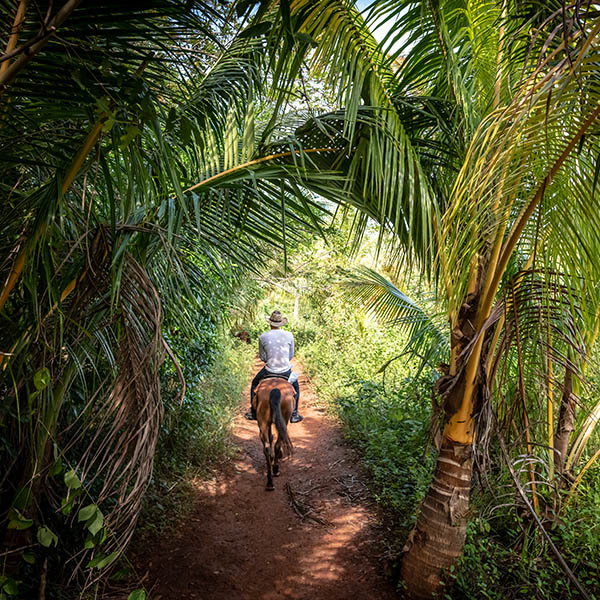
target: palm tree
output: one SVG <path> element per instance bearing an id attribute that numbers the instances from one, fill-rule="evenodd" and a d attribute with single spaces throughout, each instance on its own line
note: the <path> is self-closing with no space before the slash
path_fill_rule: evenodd
<path id="1" fill-rule="evenodd" d="M 45 555 L 59 572 L 61 555 L 78 581 L 90 585 L 121 554 L 131 536 L 151 472 L 161 416 L 159 369 L 166 354 L 176 361 L 161 332 L 163 312 L 177 316 L 179 325 L 193 328 L 194 307 L 208 300 L 215 286 L 225 286 L 272 251 L 279 252 L 301 227 L 318 228 L 324 212 L 313 195 L 341 177 L 319 171 L 310 164 L 311 147 L 302 152 L 280 136 L 272 107 L 282 104 L 288 90 L 268 98 L 263 83 L 273 65 L 265 59 L 265 28 L 228 30 L 226 16 L 206 3 L 159 0 L 141 5 L 110 2 L 11 3 L 0 73 L 0 134 L 3 210 L 0 219 L 0 420 L 3 432 L 0 454 L 5 469 L 0 482 L 0 512 L 3 516 L 2 543 L 11 558 L 8 575 L 18 570 L 24 545 L 59 546 L 59 552 Z M 72 532 L 82 528 L 80 541 Z"/>
<path id="2" fill-rule="evenodd" d="M 291 26 L 317 42 L 311 59 L 340 91 L 345 109 L 338 132 L 347 142 L 346 160 L 335 165 L 349 174 L 348 200 L 394 233 L 409 260 L 423 269 L 440 287 L 450 325 L 450 357 L 448 371 L 436 384 L 447 417 L 436 471 L 405 553 L 402 572 L 412 598 L 439 596 L 442 571 L 456 562 L 464 542 L 473 467 L 473 451 L 493 424 L 490 406 L 490 378 L 502 330 L 499 317 L 509 304 L 503 301 L 502 290 L 522 286 L 528 272 L 536 275 L 537 289 L 546 290 L 557 284 L 567 296 L 575 281 L 590 303 L 587 315 L 595 315 L 598 307 L 590 288 L 598 280 L 598 209 L 595 188 L 596 131 L 600 109 L 597 88 L 598 29 L 591 3 L 536 5 L 506 2 L 373 1 L 364 20 L 350 3 L 339 0 L 299 0 L 291 4 Z M 405 42 L 404 50 L 386 52 L 374 42 L 367 25 L 392 19 L 388 42 Z M 300 131 L 314 141 L 321 131 L 325 140 L 331 116 Z M 520 401 L 526 406 L 528 393 L 522 382 L 519 387 Z M 395 55 L 405 52 L 401 66 L 395 71 Z M 328 155 L 321 156 L 321 166 L 333 166 Z M 575 364 L 556 361 L 565 373 Z M 529 440 L 529 426 L 525 411 L 523 427 Z M 519 354 L 524 345 L 513 335 Z M 563 404 L 572 402 L 568 390 Z"/>

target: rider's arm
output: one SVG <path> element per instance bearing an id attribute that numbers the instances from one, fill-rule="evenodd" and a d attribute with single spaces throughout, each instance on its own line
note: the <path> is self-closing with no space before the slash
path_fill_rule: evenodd
<path id="1" fill-rule="evenodd" d="M 291 341 L 289 349 L 289 357 L 290 361 L 293 357 L 294 355 L 294 341 L 293 334 L 291 340 Z"/>
<path id="2" fill-rule="evenodd" d="M 261 360 L 266 363 L 267 361 L 267 353 L 262 340 L 259 336 L 259 355 Z"/>

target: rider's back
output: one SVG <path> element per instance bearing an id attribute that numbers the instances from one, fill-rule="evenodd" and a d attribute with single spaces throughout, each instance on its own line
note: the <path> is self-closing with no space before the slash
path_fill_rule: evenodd
<path id="1" fill-rule="evenodd" d="M 292 333 L 286 330 L 280 329 L 272 329 L 262 334 L 259 338 L 259 353 L 261 358 L 266 364 L 266 369 L 272 373 L 283 373 L 291 369 L 291 365 L 290 361 L 294 354 L 294 338 Z"/>

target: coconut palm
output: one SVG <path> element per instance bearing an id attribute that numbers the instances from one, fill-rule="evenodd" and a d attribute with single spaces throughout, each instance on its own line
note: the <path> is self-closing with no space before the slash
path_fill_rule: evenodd
<path id="1" fill-rule="evenodd" d="M 166 354 L 176 361 L 161 332 L 163 313 L 176 314 L 179 326 L 193 328 L 194 307 L 209 302 L 215 287 L 229 289 L 244 268 L 255 267 L 267 253 L 279 252 L 301 227 L 318 228 L 324 212 L 313 196 L 324 187 L 340 201 L 344 186 L 338 175 L 314 169 L 309 158 L 319 153 L 307 146 L 303 152 L 281 133 L 271 108 L 284 100 L 267 96 L 263 83 L 272 66 L 265 58 L 264 28 L 233 31 L 225 25 L 227 15 L 207 3 L 160 1 L 126 5 L 116 2 L 6 3 L 0 94 L 1 183 L 4 199 L 0 227 L 0 382 L 3 474 L 0 483 L 0 510 L 3 516 L 2 542 L 10 559 L 7 574 L 18 571 L 24 545 L 59 546 L 60 553 L 48 554 L 50 572 L 61 572 L 61 555 L 74 579 L 90 585 L 121 554 L 131 536 L 151 472 L 161 417 L 159 369 Z"/>
<path id="2" fill-rule="evenodd" d="M 343 133 L 348 141 L 347 161 L 339 166 L 350 175 L 349 201 L 392 231 L 414 265 L 418 265 L 439 285 L 450 325 L 450 356 L 448 373 L 436 383 L 447 418 L 436 471 L 403 560 L 403 575 L 412 598 L 428 598 L 439 594 L 441 571 L 455 563 L 463 546 L 471 483 L 473 450 L 491 425 L 489 378 L 506 317 L 500 318 L 508 306 L 518 306 L 516 300 L 505 301 L 502 289 L 525 290 L 523 270 L 535 273 L 534 290 L 561 289 L 561 296 L 578 287 L 578 299 L 586 297 L 588 316 L 598 313 L 592 290 L 598 278 L 598 209 L 595 188 L 596 133 L 600 109 L 597 86 L 598 29 L 591 3 L 539 5 L 535 3 L 375 1 L 362 18 L 351 3 L 328 0 L 291 2 L 291 25 L 317 42 L 311 59 L 339 89 L 345 109 Z M 392 21 L 387 51 L 376 44 L 367 27 L 383 20 Z M 574 359 L 557 360 L 559 344 L 583 344 L 565 335 L 556 347 L 554 379 L 574 366 Z M 535 352 L 518 341 L 513 319 L 512 341 L 520 354 Z M 527 406 L 527 390 L 520 384 L 520 401 Z M 315 121 L 311 135 L 313 140 L 323 128 Z M 394 53 L 404 55 L 398 69 Z M 563 403 L 570 404 L 572 396 L 567 391 Z M 404 43 L 404 49 L 394 51 L 394 44 Z M 522 428 L 530 431 L 526 415 Z M 584 328 L 595 328 L 589 318 Z"/>

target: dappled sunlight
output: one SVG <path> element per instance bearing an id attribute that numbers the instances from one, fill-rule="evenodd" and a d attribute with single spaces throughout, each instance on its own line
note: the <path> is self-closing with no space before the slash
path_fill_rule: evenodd
<path id="1" fill-rule="evenodd" d="M 149 566 L 151 578 L 155 584 L 153 599 L 191 598 L 273 600 L 282 598 L 337 600 L 383 598 L 395 598 L 393 586 L 383 580 L 377 560 L 383 553 L 373 527 L 378 522 L 372 506 L 359 494 L 357 498 L 348 496 L 344 481 L 356 481 L 357 467 L 351 450 L 345 446 L 337 429 L 312 407 L 314 399 L 305 379 L 302 388 L 301 412 L 306 416 L 303 422 L 289 425 L 289 432 L 295 447 L 295 455 L 281 462 L 281 476 L 274 480 L 275 492 L 265 491 L 266 467 L 256 422 L 244 419 L 241 413 L 247 409 L 248 389 L 236 421 L 232 440 L 237 448 L 237 456 L 209 479 L 195 482 L 197 495 L 193 512 L 180 529 L 169 550 L 151 559 Z"/>

